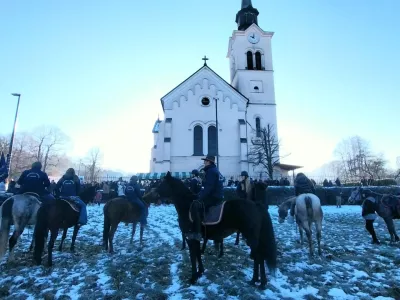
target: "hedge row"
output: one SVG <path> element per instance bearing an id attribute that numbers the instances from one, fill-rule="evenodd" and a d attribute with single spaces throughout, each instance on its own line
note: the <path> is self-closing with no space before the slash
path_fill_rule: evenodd
<path id="1" fill-rule="evenodd" d="M 393 186 L 397 185 L 397 183 L 395 179 L 380 179 L 378 180 L 373 180 L 373 186 L 379 187 L 384 186 Z M 352 187 L 356 186 L 360 184 L 359 182 L 353 182 L 351 183 L 347 183 L 343 184 L 343 186 L 348 187 Z"/>
<path id="2" fill-rule="evenodd" d="M 336 196 L 340 196 L 342 192 L 342 204 L 348 204 L 347 201 L 351 193 L 355 186 L 351 187 L 316 187 L 316 194 L 320 199 L 322 205 L 336 205 Z M 267 200 L 269 205 L 279 205 L 288 198 L 295 195 L 293 186 L 288 187 L 272 186 L 267 188 Z M 368 189 L 374 192 L 381 194 L 400 194 L 400 186 L 368 186 Z M 236 188 L 225 188 L 224 191 L 225 200 L 229 200 L 237 198 L 236 192 Z"/>

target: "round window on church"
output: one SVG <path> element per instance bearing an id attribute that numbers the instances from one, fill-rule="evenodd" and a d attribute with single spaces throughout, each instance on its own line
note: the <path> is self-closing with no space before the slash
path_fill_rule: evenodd
<path id="1" fill-rule="evenodd" d="M 210 105 L 210 102 L 209 98 L 205 97 L 203 97 L 201 101 L 202 105 L 206 106 Z"/>

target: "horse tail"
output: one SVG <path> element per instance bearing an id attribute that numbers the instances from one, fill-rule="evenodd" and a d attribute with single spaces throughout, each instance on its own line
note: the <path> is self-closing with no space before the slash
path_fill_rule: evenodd
<path id="1" fill-rule="evenodd" d="M 259 249 L 263 258 L 266 262 L 269 270 L 272 275 L 274 275 L 277 268 L 277 247 L 272 221 L 269 212 L 265 210 L 263 213 L 262 218 L 260 237 Z"/>
<path id="2" fill-rule="evenodd" d="M 312 200 L 310 196 L 306 195 L 304 199 L 306 208 L 307 216 L 309 225 L 310 223 L 311 225 L 314 216 L 312 204 Z"/>
<path id="3" fill-rule="evenodd" d="M 104 215 L 104 220 L 103 237 L 103 243 L 104 245 L 108 245 L 108 239 L 111 226 L 110 218 L 108 214 L 109 201 L 104 207 L 103 213 Z"/>
<path id="4" fill-rule="evenodd" d="M 42 205 L 39 209 L 37 213 L 37 219 L 36 224 L 34 230 L 34 241 L 35 245 L 34 250 L 34 258 L 38 265 L 39 264 L 41 263 L 41 259 L 45 244 L 45 240 L 47 236 L 48 232 L 48 220 L 47 207 Z"/>
<path id="5" fill-rule="evenodd" d="M 12 198 L 12 197 L 6 200 L 0 207 L 0 258 L 4 256 L 7 250 L 8 240 L 10 229 L 10 216 L 3 216 L 4 213 L 5 215 L 8 211 L 11 212 L 11 207 L 10 209 L 6 208 L 6 204 L 8 206 Z"/>

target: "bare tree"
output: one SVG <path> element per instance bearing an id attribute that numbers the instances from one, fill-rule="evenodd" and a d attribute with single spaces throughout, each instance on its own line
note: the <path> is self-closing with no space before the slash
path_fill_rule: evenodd
<path id="1" fill-rule="evenodd" d="M 396 161 L 398 169 L 395 173 L 395 178 L 396 180 L 400 178 L 400 156 L 398 157 L 397 157 Z"/>
<path id="2" fill-rule="evenodd" d="M 386 165 L 386 161 L 382 155 L 379 156 L 372 153 L 369 142 L 358 136 L 353 136 L 340 142 L 336 148 L 335 153 L 338 158 L 339 163 L 337 166 L 342 178 L 348 181 L 357 181 L 368 176 L 372 178 L 376 177 L 381 178 L 387 174 Z"/>
<path id="3" fill-rule="evenodd" d="M 68 137 L 57 127 L 43 127 L 45 126 L 37 128 L 34 132 L 33 135 L 34 142 L 32 151 L 35 159 L 41 162 L 43 166 L 43 171 L 46 171 L 50 167 L 57 167 L 61 159 L 64 155 L 63 151 L 68 141 Z"/>
<path id="4" fill-rule="evenodd" d="M 101 152 L 99 148 L 92 148 L 89 152 L 87 157 L 88 163 L 86 167 L 85 168 L 86 178 L 87 176 L 89 181 L 95 181 L 95 180 L 98 176 L 101 170 L 100 167 L 102 156 Z"/>
<path id="5" fill-rule="evenodd" d="M 252 140 L 252 145 L 248 155 L 248 161 L 254 165 L 252 166 L 260 166 L 264 168 L 268 174 L 269 178 L 273 179 L 274 168 L 280 161 L 281 155 L 280 157 L 279 151 L 280 143 L 277 138 L 275 132 L 273 124 L 267 124 L 267 126 L 261 129 L 257 132 L 256 130 L 256 138 Z"/>

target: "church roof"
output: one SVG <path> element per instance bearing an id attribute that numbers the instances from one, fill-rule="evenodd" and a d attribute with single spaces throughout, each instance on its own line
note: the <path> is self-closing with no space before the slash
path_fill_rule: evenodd
<path id="1" fill-rule="evenodd" d="M 169 92 L 166 94 L 161 98 L 161 103 L 164 111 L 164 106 L 163 99 L 166 97 L 181 86 L 182 85 L 188 81 L 203 69 L 206 69 L 210 71 L 214 74 L 225 84 L 231 88 L 231 89 L 249 102 L 249 99 L 238 90 L 230 84 L 224 79 L 220 76 L 206 64 L 203 66 L 195 72 L 182 82 Z"/>

